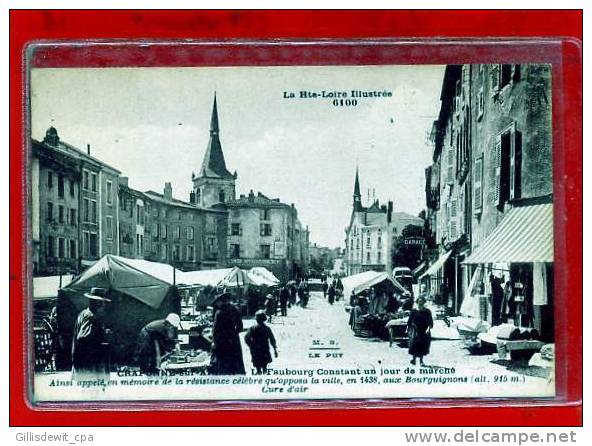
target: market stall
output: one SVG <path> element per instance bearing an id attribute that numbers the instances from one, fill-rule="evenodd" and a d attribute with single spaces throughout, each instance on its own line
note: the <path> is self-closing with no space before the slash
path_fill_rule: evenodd
<path id="1" fill-rule="evenodd" d="M 131 363 L 136 345 L 138 335 L 142 327 L 153 320 L 164 318 L 170 313 L 180 314 L 180 296 L 175 283 L 181 272 L 169 265 L 111 255 L 106 255 L 59 291 L 57 302 L 57 321 L 60 340 L 57 363 L 58 369 L 69 369 L 71 365 L 71 346 L 74 324 L 79 313 L 88 306 L 88 299 L 84 296 L 93 287 L 109 288 L 112 302 L 108 306 L 105 324 L 112 332 L 114 338 L 110 347 L 112 365 L 121 365 Z"/>
<path id="2" fill-rule="evenodd" d="M 344 277 L 342 281 L 344 292 L 344 296 L 349 305 L 346 305 L 346 310 L 351 311 L 350 324 L 356 336 L 365 337 L 375 336 L 385 339 L 389 339 L 389 330 L 385 324 L 396 317 L 392 300 L 400 301 L 396 296 L 402 297 L 410 293 L 395 279 L 385 272 L 367 271 L 355 275 Z"/>
<path id="3" fill-rule="evenodd" d="M 251 279 L 260 283 L 267 286 L 275 286 L 279 285 L 280 281 L 271 271 L 264 267 L 252 267 L 247 273 Z"/>

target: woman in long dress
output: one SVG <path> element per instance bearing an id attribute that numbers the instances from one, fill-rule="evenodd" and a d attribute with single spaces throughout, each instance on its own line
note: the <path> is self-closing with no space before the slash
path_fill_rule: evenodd
<path id="1" fill-rule="evenodd" d="M 420 296 L 417 300 L 417 309 L 413 309 L 409 317 L 407 326 L 409 341 L 409 353 L 412 357 L 411 364 L 415 365 L 418 357 L 422 367 L 424 364 L 423 357 L 429 353 L 431 341 L 431 330 L 433 327 L 433 318 L 430 310 L 425 307 L 425 298 Z"/>

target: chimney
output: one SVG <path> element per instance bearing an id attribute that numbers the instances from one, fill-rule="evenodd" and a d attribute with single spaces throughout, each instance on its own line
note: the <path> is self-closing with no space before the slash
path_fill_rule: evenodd
<path id="1" fill-rule="evenodd" d="M 390 201 L 389 199 L 387 206 L 387 222 L 390 223 L 391 223 L 392 219 L 393 207 L 393 201 Z"/>
<path id="2" fill-rule="evenodd" d="M 87 143 L 87 155 L 89 155 L 90 157 L 91 153 L 91 148 L 90 144 Z"/>
<path id="3" fill-rule="evenodd" d="M 122 177 L 119 177 L 119 184 L 125 186 L 125 187 L 129 187 L 129 178 L 124 176 L 120 176 Z"/>
<path id="4" fill-rule="evenodd" d="M 189 198 L 189 202 L 192 204 L 195 204 L 195 192 L 190 192 Z"/>
<path id="5" fill-rule="evenodd" d="M 163 193 L 164 198 L 170 201 L 172 201 L 172 186 L 170 182 L 165 182 L 164 191 L 164 195 Z"/>

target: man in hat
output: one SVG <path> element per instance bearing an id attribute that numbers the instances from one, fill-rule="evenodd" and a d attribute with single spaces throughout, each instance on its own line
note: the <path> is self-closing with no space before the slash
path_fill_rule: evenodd
<path id="1" fill-rule="evenodd" d="M 142 328 L 140 332 L 135 356 L 136 360 L 140 367 L 141 372 L 148 375 L 159 373 L 160 364 L 163 356 L 174 349 L 177 336 L 177 331 L 180 326 L 180 316 L 174 313 L 169 313 L 165 319 L 156 320 L 149 323 Z"/>
<path id="2" fill-rule="evenodd" d="M 214 316 L 212 352 L 211 355 L 209 373 L 215 375 L 230 375 L 245 374 L 245 372 L 239 335 L 243 328 L 241 316 L 239 311 L 235 306 L 230 303 L 230 293 L 225 292 L 217 297 L 215 303 L 216 310 Z"/>
<path id="3" fill-rule="evenodd" d="M 266 373 L 268 364 L 272 362 L 270 350 L 270 344 L 273 348 L 276 359 L 278 356 L 276 341 L 271 328 L 265 324 L 267 317 L 264 310 L 258 310 L 255 316 L 257 324 L 249 328 L 245 336 L 245 341 L 249 347 L 251 353 L 252 363 L 256 370 L 257 375 Z"/>
<path id="4" fill-rule="evenodd" d="M 88 299 L 88 307 L 80 312 L 76 320 L 72 342 L 72 380 L 83 379 L 87 376 L 95 377 L 108 376 L 109 370 L 109 361 L 108 342 L 110 331 L 105 327 L 104 322 L 107 306 L 111 301 L 108 290 L 104 288 L 92 287 L 90 292 L 84 294 Z"/>

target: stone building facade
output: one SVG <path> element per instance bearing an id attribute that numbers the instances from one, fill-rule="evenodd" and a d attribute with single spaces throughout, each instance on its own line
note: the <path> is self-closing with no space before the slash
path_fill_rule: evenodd
<path id="1" fill-rule="evenodd" d="M 129 187 L 127 177 L 119 177 L 119 237 L 120 255 L 124 257 L 143 259 L 150 250 L 150 240 L 146 235 L 146 224 L 149 219 L 149 215 L 146 211 L 149 201 L 145 194 Z"/>
<path id="2" fill-rule="evenodd" d="M 48 235 L 51 247 L 56 243 L 56 249 L 46 246 L 43 255 L 47 258 L 55 258 L 56 251 L 61 264 L 66 263 L 69 271 L 78 270 L 108 253 L 119 254 L 118 229 L 118 186 L 120 171 L 90 155 L 90 145 L 85 152 L 61 140 L 56 129 L 51 126 L 47 131 L 43 141 L 32 140 L 33 153 L 32 159 L 34 164 L 43 158 L 45 166 L 50 160 L 70 166 L 68 170 L 77 169 L 76 175 L 71 172 L 68 176 L 58 173 L 54 186 L 49 176 L 49 170 L 33 174 L 38 181 L 33 187 L 33 212 L 39 212 L 40 218 L 39 223 L 40 231 L 47 229 L 51 233 L 51 227 L 57 225 L 66 225 L 59 228 L 61 235 Z M 55 268 L 48 269 L 42 267 L 38 274 L 55 274 Z M 39 258 L 39 266 L 47 261 Z M 62 253 L 70 260 L 65 261 Z M 73 261 L 73 254 L 78 261 Z"/>
<path id="3" fill-rule="evenodd" d="M 166 183 L 162 194 L 152 191 L 148 191 L 144 193 L 147 199 L 146 203 L 146 244 L 147 248 L 146 259 L 164 263 L 170 263 L 183 270 L 215 269 L 226 266 L 226 235 L 227 217 L 225 211 L 217 209 L 205 209 L 173 197 L 171 183 Z"/>
<path id="4" fill-rule="evenodd" d="M 31 169 L 31 224 L 33 271 L 34 275 L 57 275 L 77 272 L 79 267 L 79 240 L 80 234 L 79 211 L 80 181 L 80 166 L 78 161 L 59 151 L 54 145 L 50 144 L 51 140 L 43 142 L 33 141 L 32 146 Z"/>
<path id="5" fill-rule="evenodd" d="M 551 66 L 547 65 L 494 64 L 490 65 L 451 65 L 446 68 L 442 86 L 440 113 L 431 133 L 434 146 L 432 164 L 426 168 L 426 199 L 428 224 L 438 244 L 438 253 L 434 253 L 432 261 L 445 254 L 450 254 L 440 268 L 431 275 L 431 287 L 435 293 L 443 282 L 451 293 L 451 306 L 458 312 L 475 267 L 468 263 L 472 254 L 482 246 L 513 208 L 539 200 L 551 200 L 552 186 Z"/>
<path id="6" fill-rule="evenodd" d="M 353 198 L 352 212 L 349 224 L 346 230 L 346 251 L 347 273 L 349 275 L 371 270 L 378 271 L 392 271 L 392 262 L 390 257 L 391 239 L 389 232 L 389 226 L 392 222 L 393 204 L 390 200 L 387 205 L 382 205 L 376 200 L 369 206 L 363 206 L 360 190 L 359 174 L 356 170 Z"/>
<path id="7" fill-rule="evenodd" d="M 228 265 L 249 268 L 257 266 L 264 266 L 282 280 L 303 276 L 307 273 L 308 265 L 308 245 L 309 239 L 308 230 L 302 227 L 295 207 L 281 202 L 277 199 L 271 199 L 260 193 L 256 194 L 252 191 L 247 195 L 241 195 L 238 199 L 227 202 L 228 216 Z"/>

